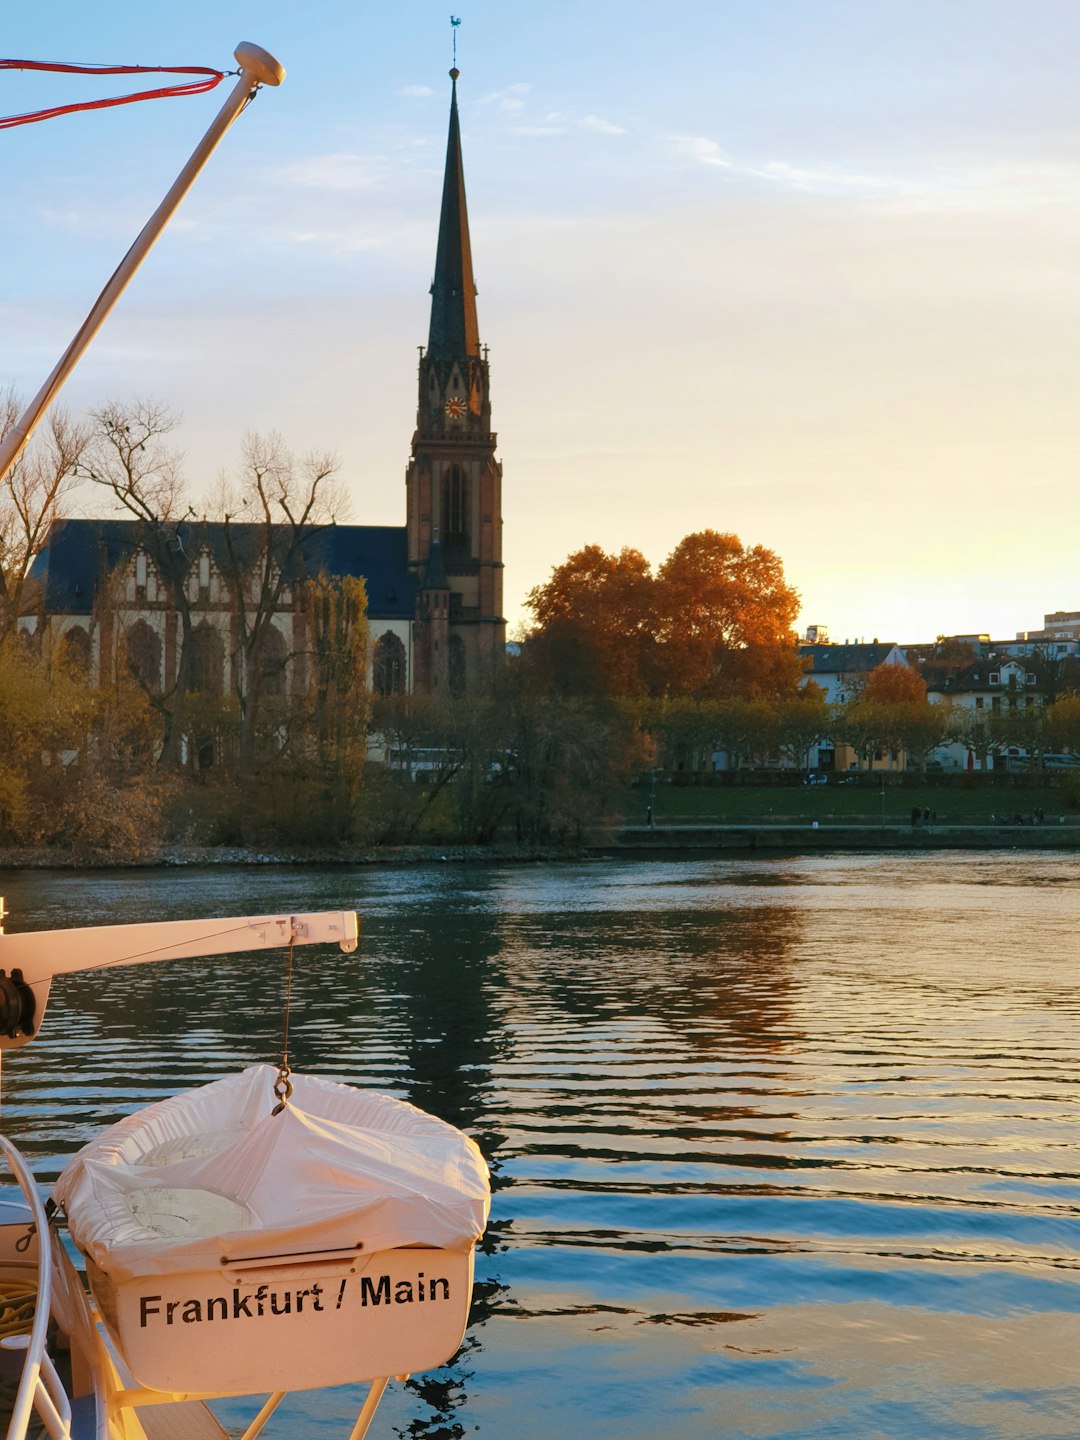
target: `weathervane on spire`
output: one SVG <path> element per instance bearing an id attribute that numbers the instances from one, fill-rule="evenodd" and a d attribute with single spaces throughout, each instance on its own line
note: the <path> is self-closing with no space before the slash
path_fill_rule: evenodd
<path id="1" fill-rule="evenodd" d="M 455 17 L 451 14 L 450 21 L 452 29 L 453 53 L 453 65 L 455 69 L 457 65 L 456 58 L 456 32 L 461 23 L 460 17 Z"/>

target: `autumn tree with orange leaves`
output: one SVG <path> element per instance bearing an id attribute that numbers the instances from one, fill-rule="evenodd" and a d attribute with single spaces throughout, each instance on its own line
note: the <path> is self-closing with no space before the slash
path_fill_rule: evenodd
<path id="1" fill-rule="evenodd" d="M 859 699 L 861 703 L 882 705 L 903 704 L 921 704 L 927 702 L 927 686 L 919 674 L 906 664 L 882 663 L 869 673 Z"/>
<path id="2" fill-rule="evenodd" d="M 868 768 L 872 768 L 874 754 L 906 756 L 924 769 L 930 750 L 947 739 L 954 722 L 950 708 L 928 702 L 926 684 L 915 670 L 905 664 L 883 663 L 870 673 L 861 692 L 845 709 L 838 732 L 864 759 Z"/>
<path id="3" fill-rule="evenodd" d="M 655 573 L 640 552 L 629 548 L 611 556 L 594 544 L 570 556 L 526 600 L 534 621 L 525 649 L 535 673 L 553 687 L 570 693 L 626 696 L 776 699 L 793 694 L 802 676 L 793 631 L 799 603 L 797 592 L 785 582 L 779 557 L 763 546 L 746 547 L 736 536 L 707 530 L 684 537 Z"/>
<path id="4" fill-rule="evenodd" d="M 649 653 L 654 644 L 653 581 L 648 562 L 639 551 L 625 547 L 618 555 L 607 555 L 600 547 L 592 544 L 575 553 L 554 570 L 548 583 L 533 589 L 526 602 L 533 615 L 534 627 L 528 639 L 528 652 L 533 668 L 552 681 L 555 689 L 574 694 L 639 695 L 643 690 Z"/>
<path id="5" fill-rule="evenodd" d="M 686 536 L 663 563 L 656 576 L 654 606 L 659 664 L 653 685 L 659 693 L 723 697 L 735 694 L 765 699 L 793 694 L 803 673 L 795 647 L 794 625 L 799 609 L 799 594 L 785 582 L 781 560 L 764 546 L 745 547 L 736 536 L 707 530 Z"/>

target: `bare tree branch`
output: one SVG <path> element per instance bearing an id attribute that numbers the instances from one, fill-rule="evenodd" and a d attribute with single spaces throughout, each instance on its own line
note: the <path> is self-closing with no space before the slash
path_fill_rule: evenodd
<path id="1" fill-rule="evenodd" d="M 65 498 L 79 482 L 78 465 L 89 441 L 90 427 L 73 422 L 66 410 L 54 407 L 46 430 L 20 458 L 0 491 L 0 636 L 11 632 L 28 598 L 28 578 L 31 565 L 44 545 L 51 526 L 62 514 Z M 22 404 L 12 390 L 0 394 L 0 436 L 11 428 L 22 412 Z"/>

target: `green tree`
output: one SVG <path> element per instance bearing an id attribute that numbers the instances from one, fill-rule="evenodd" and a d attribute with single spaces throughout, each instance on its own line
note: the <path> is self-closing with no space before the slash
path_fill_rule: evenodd
<path id="1" fill-rule="evenodd" d="M 665 769 L 691 771 L 704 768 L 705 758 L 716 748 L 720 731 L 718 703 L 689 696 L 676 696 L 647 702 L 641 710 L 641 727 L 654 738 L 657 754 Z"/>
<path id="2" fill-rule="evenodd" d="M 814 746 L 829 738 L 835 723 L 835 711 L 826 703 L 824 690 L 819 686 L 810 682 L 797 692 L 794 698 L 780 701 L 776 708 L 775 723 L 776 745 L 783 759 L 791 766 L 800 768 L 805 767 L 808 753 Z"/>
<path id="3" fill-rule="evenodd" d="M 977 654 L 971 643 L 960 638 L 937 635 L 930 660 L 951 670 L 958 670 L 974 662 Z"/>
<path id="4" fill-rule="evenodd" d="M 505 768 L 500 780 L 507 797 L 506 815 L 518 842 L 534 847 L 554 843 L 578 843 L 618 815 L 630 776 L 639 773 L 647 753 L 633 712 L 605 699 L 563 695 L 522 686 L 505 698 L 506 729 Z"/>
<path id="5" fill-rule="evenodd" d="M 1007 703 L 998 712 L 991 712 L 988 721 L 988 729 L 995 753 L 1003 753 L 1015 748 L 1023 750 L 1032 769 L 1037 769 L 1043 750 L 1047 748 L 1045 737 L 1043 713 L 1040 707 L 1034 704 L 1024 705 L 1024 697 L 1018 695 L 1007 697 L 1017 703 L 1011 705 Z"/>
<path id="6" fill-rule="evenodd" d="M 365 833 L 378 844 L 412 843 L 419 840 L 454 840 L 452 817 L 456 811 L 449 799 L 449 788 L 469 762 L 460 742 L 462 737 L 458 719 L 458 703 L 448 698 L 413 693 L 376 697 L 372 701 L 371 728 L 379 743 L 381 765 L 365 787 L 363 808 Z"/>
<path id="7" fill-rule="evenodd" d="M 321 574 L 305 587 L 304 599 L 310 638 L 310 673 L 307 699 L 324 795 L 324 808 L 337 838 L 353 837 L 365 765 L 371 696 L 367 684 L 368 631 L 366 590 L 362 579 Z"/>
<path id="8" fill-rule="evenodd" d="M 82 858 L 99 855 L 143 853 L 159 839 L 162 793 L 147 775 L 145 744 L 148 715 L 142 695 L 123 683 L 115 693 L 95 692 L 82 672 L 68 664 L 63 647 L 31 649 L 11 635 L 0 643 L 0 843 L 55 846 Z"/>
<path id="9" fill-rule="evenodd" d="M 1053 752 L 1064 752 L 1080 754 L 1080 696 L 1071 694 L 1062 697 L 1047 708 L 1044 715 L 1044 730 L 1047 749 Z"/>
<path id="10" fill-rule="evenodd" d="M 945 740 L 952 717 L 946 708 L 928 703 L 925 681 L 907 665 L 881 664 L 870 673 L 859 695 L 844 708 L 839 719 L 839 735 L 855 749 L 867 767 L 872 768 L 875 755 L 906 756 L 924 770 L 928 753 Z"/>
<path id="11" fill-rule="evenodd" d="M 727 751 L 733 768 L 760 767 L 776 754 L 778 747 L 777 712 L 775 704 L 765 698 L 734 696 L 712 702 L 710 709 L 714 718 L 714 747 Z"/>

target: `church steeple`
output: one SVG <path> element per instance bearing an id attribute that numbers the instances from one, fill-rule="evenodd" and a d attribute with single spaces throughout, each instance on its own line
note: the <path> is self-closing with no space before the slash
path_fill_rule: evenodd
<path id="1" fill-rule="evenodd" d="M 414 629 L 415 674 L 419 688 L 460 694 L 492 674 L 505 652 L 505 621 L 503 617 L 501 467 L 495 455 L 497 437 L 492 428 L 488 353 L 480 344 L 463 171 L 455 69 L 451 70 L 452 87 L 449 130 L 431 302 L 429 342 L 419 359 L 417 423 L 406 479 L 408 564 L 418 584 L 419 607 Z"/>
<path id="2" fill-rule="evenodd" d="M 459 73 L 455 66 L 450 72 L 452 87 L 449 128 L 434 279 L 431 289 L 432 300 L 428 353 L 434 360 L 456 360 L 479 356 L 479 336 L 462 158 L 456 84 Z"/>

